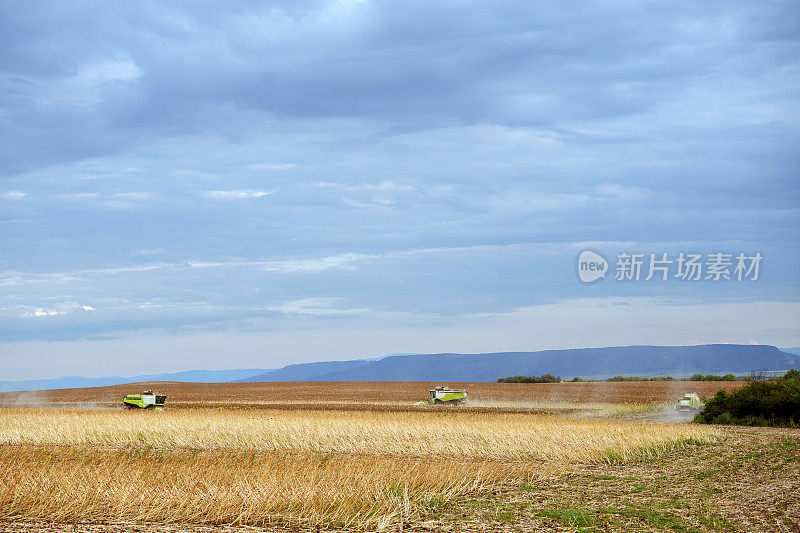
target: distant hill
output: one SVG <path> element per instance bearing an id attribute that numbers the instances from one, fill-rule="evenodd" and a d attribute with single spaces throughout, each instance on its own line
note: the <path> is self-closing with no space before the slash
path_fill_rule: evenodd
<path id="1" fill-rule="evenodd" d="M 321 375 L 343 371 L 352 370 L 362 366 L 367 363 L 380 361 L 390 357 L 401 357 L 421 354 L 391 354 L 388 355 L 365 359 L 342 361 L 334 361 L 303 363 L 289 365 L 277 370 L 273 370 L 236 380 L 238 382 L 267 382 L 290 381 L 316 381 L 315 377 Z"/>
<path id="2" fill-rule="evenodd" d="M 616 375 L 636 375 L 643 376 L 666 375 L 681 376 L 695 373 L 742 374 L 755 370 L 786 370 L 800 367 L 800 356 L 784 352 L 773 346 L 714 344 L 695 346 L 637 346 L 475 354 L 461 354 L 451 353 L 390 356 L 377 360 L 339 361 L 290 365 L 285 368 L 238 380 L 250 382 L 285 381 L 438 381 L 489 382 L 505 376 L 522 375 L 540 375 L 548 372 L 564 377 L 603 378 Z"/>
<path id="3" fill-rule="evenodd" d="M 366 364 L 373 362 L 379 362 L 374 360 L 355 360 L 353 361 L 339 361 L 317 362 L 289 365 L 283 368 L 266 372 L 260 374 L 238 379 L 237 382 L 266 382 L 289 381 L 315 381 L 318 376 L 351 370 L 354 370 Z"/>
<path id="4" fill-rule="evenodd" d="M 745 374 L 753 370 L 785 371 L 791 368 L 800 368 L 800 349 L 792 348 L 782 351 L 774 346 L 715 344 L 698 346 L 637 346 L 520 352 L 507 352 L 472 354 L 443 353 L 439 354 L 395 354 L 375 358 L 345 361 L 330 361 L 288 365 L 279 369 L 198 370 L 131 376 L 110 376 L 97 378 L 76 376 L 20 381 L 0 381 L 0 392 L 95 387 L 153 381 L 216 383 L 233 382 L 331 381 L 417 381 L 440 382 L 495 382 L 497 378 L 516 375 L 539 375 L 550 372 L 568 379 L 575 377 L 601 379 L 616 375 L 658 376 L 686 376 L 694 373 Z"/>
<path id="5" fill-rule="evenodd" d="M 132 376 L 128 377 L 114 376 L 100 377 L 96 378 L 80 376 L 69 376 L 56 378 L 19 381 L 0 381 L 0 392 L 57 389 L 106 386 L 113 385 L 151 381 L 195 382 L 214 383 L 230 382 L 244 377 L 267 372 L 272 369 L 234 369 L 232 370 L 194 370 L 171 373 L 164 373 Z"/>
<path id="6" fill-rule="evenodd" d="M 781 350 L 787 353 L 795 355 L 800 355 L 800 347 L 794 347 L 792 348 L 782 348 Z"/>

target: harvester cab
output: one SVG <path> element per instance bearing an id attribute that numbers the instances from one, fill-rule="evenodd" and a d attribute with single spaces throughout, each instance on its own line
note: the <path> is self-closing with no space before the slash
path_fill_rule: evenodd
<path id="1" fill-rule="evenodd" d="M 141 394 L 132 394 L 126 395 L 123 399 L 123 406 L 128 409 L 163 409 L 166 397 L 166 395 L 157 394 L 149 390 L 144 392 Z"/>
<path id="2" fill-rule="evenodd" d="M 457 390 L 441 386 L 430 390 L 430 399 L 419 402 L 415 405 L 455 404 L 465 401 L 467 397 L 467 392 L 464 390 Z"/>
<path id="3" fill-rule="evenodd" d="M 674 407 L 675 410 L 680 411 L 697 411 L 700 409 L 700 405 L 701 401 L 697 393 L 689 393 L 684 395 L 678 402 Z"/>

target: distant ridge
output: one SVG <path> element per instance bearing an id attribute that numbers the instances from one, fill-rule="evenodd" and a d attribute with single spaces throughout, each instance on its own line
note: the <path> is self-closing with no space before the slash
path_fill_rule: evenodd
<path id="1" fill-rule="evenodd" d="M 784 352 L 773 346 L 754 345 L 713 344 L 693 346 L 633 346 L 540 351 L 532 352 L 507 352 L 472 354 L 448 353 L 388 356 L 377 360 L 338 361 L 289 365 L 284 368 L 238 380 L 248 382 L 294 381 L 455 381 L 491 382 L 500 377 L 518 375 L 540 375 L 548 372 L 565 377 L 603 378 L 618 375 L 654 376 L 659 375 L 685 376 L 695 373 L 742 374 L 755 370 L 786 370 L 800 367 L 800 356 Z"/>
<path id="2" fill-rule="evenodd" d="M 800 356 L 766 345 L 711 344 L 695 346 L 634 346 L 537 351 L 533 352 L 507 352 L 468 354 L 451 353 L 429 354 L 395 354 L 374 358 L 344 361 L 328 361 L 288 365 L 279 369 L 198 370 L 130 376 L 110 376 L 97 378 L 78 376 L 19 381 L 0 381 L 0 392 L 106 386 L 151 381 L 198 382 L 203 383 L 305 381 L 385 381 L 492 382 L 501 377 L 517 375 L 540 375 L 548 372 L 570 379 L 574 377 L 601 379 L 616 375 L 659 376 L 687 376 L 694 373 L 735 374 L 742 375 L 754 370 L 786 371 L 791 368 L 800 368 Z"/>
<path id="3" fill-rule="evenodd" d="M 392 354 L 383 356 L 365 359 L 342 361 L 330 361 L 292 364 L 279 369 L 253 375 L 236 380 L 238 382 L 289 381 L 314 381 L 316 376 L 331 373 L 358 368 L 365 364 L 380 361 L 392 357 L 399 357 L 412 356 L 421 354 Z M 264 379 L 266 375 L 269 379 Z"/>
<path id="4" fill-rule="evenodd" d="M 354 370 L 366 364 L 378 361 L 370 360 L 356 360 L 352 361 L 340 361 L 318 362 L 295 364 L 289 365 L 283 368 L 235 380 L 239 382 L 289 381 L 315 381 L 318 376 L 350 370 Z"/>
<path id="5" fill-rule="evenodd" d="M 165 373 L 141 375 L 127 377 L 117 376 L 100 377 L 96 378 L 80 376 L 68 376 L 49 379 L 42 379 L 18 381 L 0 381 L 0 392 L 6 392 L 36 390 L 45 390 L 69 388 L 96 387 L 150 381 L 202 382 L 209 383 L 216 383 L 233 381 L 250 375 L 259 374 L 270 371 L 272 369 L 235 369 L 231 370 L 194 370 L 171 373 Z"/>

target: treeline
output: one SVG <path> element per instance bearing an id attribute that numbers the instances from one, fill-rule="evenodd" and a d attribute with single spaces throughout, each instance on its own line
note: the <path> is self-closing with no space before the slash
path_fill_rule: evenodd
<path id="1" fill-rule="evenodd" d="M 733 374 L 729 373 L 722 376 L 710 374 L 705 375 L 697 373 L 688 378 L 689 381 L 736 381 L 739 379 Z"/>
<path id="2" fill-rule="evenodd" d="M 755 379 L 751 377 L 738 378 L 732 374 L 727 374 L 722 376 L 711 374 L 704 375 L 698 373 L 688 378 L 660 377 L 616 376 L 606 379 L 607 382 L 644 382 L 648 381 L 653 382 L 688 381 L 727 381 L 748 380 Z M 557 383 L 562 382 L 562 378 L 549 373 L 539 376 L 530 376 L 518 375 L 510 377 L 498 378 L 497 383 Z M 588 380 L 578 377 L 574 377 L 570 382 L 594 382 L 600 380 Z"/>
<path id="3" fill-rule="evenodd" d="M 676 381 L 676 378 L 670 377 L 653 377 L 649 378 L 633 376 L 616 376 L 609 378 L 605 381 L 612 382 L 618 382 L 641 381 Z"/>
<path id="4" fill-rule="evenodd" d="M 800 371 L 792 369 L 782 377 L 762 380 L 752 378 L 747 385 L 731 392 L 720 390 L 710 399 L 706 401 L 702 411 L 693 420 L 698 423 L 749 425 L 754 426 L 782 426 L 795 427 L 800 424 Z"/>
<path id="5" fill-rule="evenodd" d="M 735 375 L 730 373 L 722 376 L 711 374 L 703 374 L 697 373 L 688 378 L 660 377 L 650 377 L 650 378 L 634 376 L 615 376 L 606 380 L 609 382 L 646 381 L 735 381 L 740 380 Z M 751 378 L 740 378 L 745 380 Z"/>
<path id="6" fill-rule="evenodd" d="M 550 373 L 547 373 L 541 376 L 528 376 L 518 375 L 511 377 L 500 378 L 496 381 L 499 383 L 558 383 L 562 381 L 561 378 Z"/>

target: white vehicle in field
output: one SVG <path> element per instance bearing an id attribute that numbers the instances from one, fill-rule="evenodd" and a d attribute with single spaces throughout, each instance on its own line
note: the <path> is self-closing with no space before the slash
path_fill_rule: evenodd
<path id="1" fill-rule="evenodd" d="M 683 396 L 674 407 L 675 410 L 682 411 L 696 411 L 700 410 L 701 401 L 697 393 L 688 393 Z"/>

